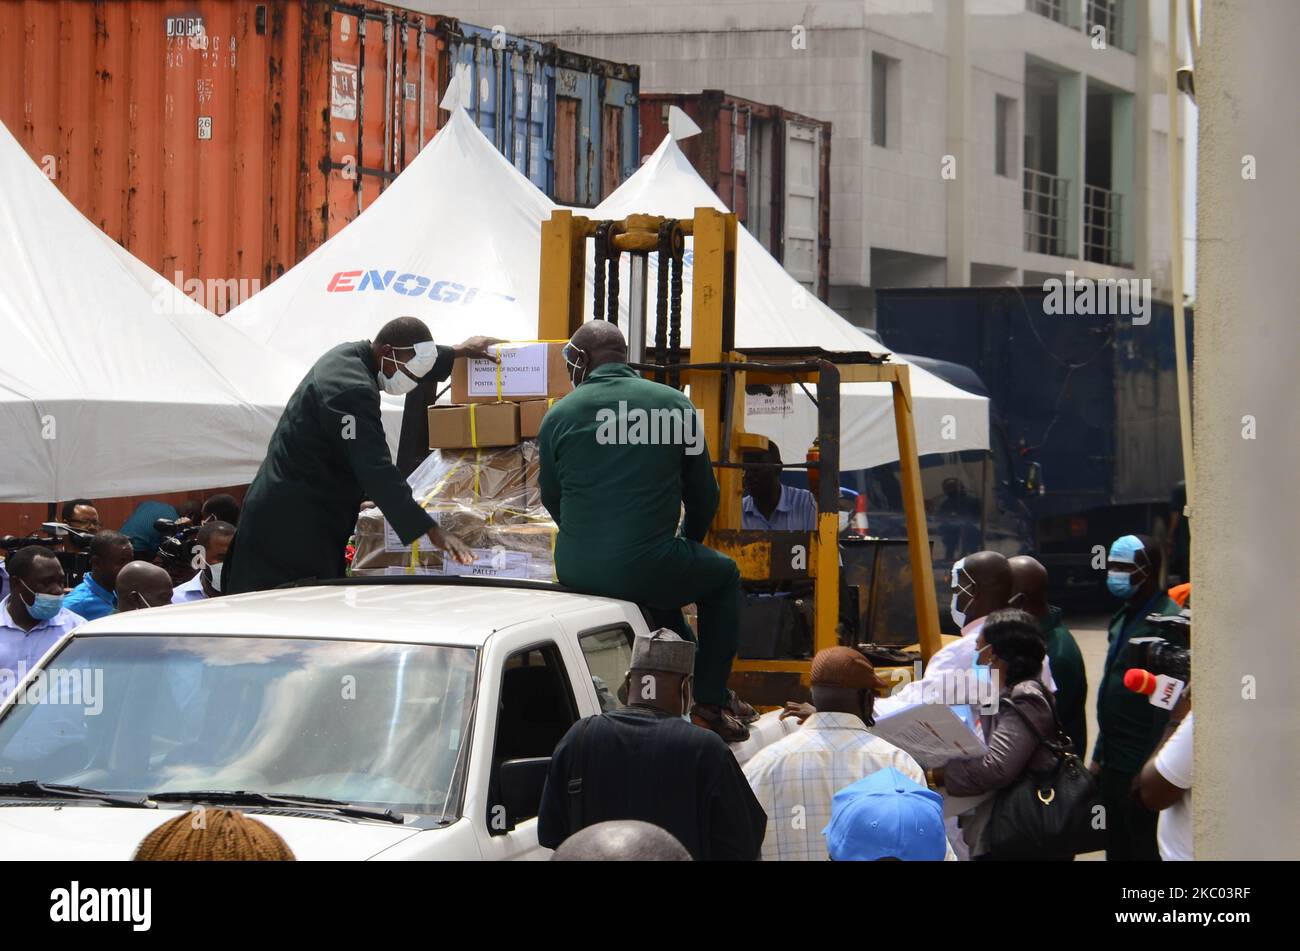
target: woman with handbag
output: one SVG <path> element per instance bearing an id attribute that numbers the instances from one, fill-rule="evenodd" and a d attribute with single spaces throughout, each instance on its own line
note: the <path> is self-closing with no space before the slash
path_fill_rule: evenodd
<path id="1" fill-rule="evenodd" d="M 966 797 L 990 794 L 970 813 L 960 818 L 963 835 L 974 859 L 1030 858 L 1068 860 L 1075 854 L 1078 828 L 1090 804 L 1087 771 L 1072 753 L 1058 721 L 1053 695 L 1039 680 L 1046 648 L 1037 620 L 1022 610 L 1004 609 L 990 614 L 975 645 L 975 665 L 986 668 L 1001 688 L 995 713 L 980 717 L 987 748 L 982 754 L 953 759 L 932 774 L 935 782 L 946 787 L 948 795 Z"/>

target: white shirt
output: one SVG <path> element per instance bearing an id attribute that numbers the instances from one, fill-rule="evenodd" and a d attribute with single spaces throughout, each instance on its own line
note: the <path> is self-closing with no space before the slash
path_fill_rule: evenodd
<path id="1" fill-rule="evenodd" d="M 965 675 L 974 666 L 975 644 L 987 616 L 968 622 L 962 629 L 962 636 L 957 640 L 944 645 L 931 659 L 926 666 L 921 680 L 908 683 L 887 697 L 877 699 L 874 706 L 874 715 L 885 716 L 924 701 L 927 690 L 936 690 L 945 676 Z M 965 706 L 952 708 L 977 734 L 981 733 L 977 712 Z M 1054 694 L 1057 688 L 1051 674 L 1049 661 L 1045 654 L 1039 680 Z M 934 692 L 933 696 L 943 696 Z"/>
<path id="2" fill-rule="evenodd" d="M 829 860 L 828 848 L 822 831 L 830 821 L 833 794 L 879 769 L 892 766 L 922 786 L 927 785 L 923 770 L 909 754 L 868 732 L 861 718 L 850 714 L 818 712 L 808 717 L 800 729 L 763 749 L 743 765 L 743 771 L 768 818 L 761 854 L 762 860 Z M 950 848 L 946 860 L 956 860 Z"/>
<path id="3" fill-rule="evenodd" d="M 189 581 L 175 588 L 172 595 L 171 603 L 176 604 L 205 599 L 207 595 L 202 586 L 202 570 Z"/>
<path id="4" fill-rule="evenodd" d="M 36 665 L 46 652 L 68 632 L 85 623 L 85 618 L 63 607 L 52 619 L 40 621 L 29 631 L 24 631 L 12 618 L 9 612 L 9 596 L 0 603 L 0 671 L 9 671 L 9 678 L 0 677 L 0 701 L 16 682 Z"/>
<path id="5" fill-rule="evenodd" d="M 1187 791 L 1178 802 L 1159 813 L 1157 832 L 1157 842 L 1162 861 L 1193 861 L 1192 802 L 1191 792 L 1193 767 L 1193 714 L 1189 712 L 1157 754 L 1154 766 L 1158 773 L 1171 784 Z"/>

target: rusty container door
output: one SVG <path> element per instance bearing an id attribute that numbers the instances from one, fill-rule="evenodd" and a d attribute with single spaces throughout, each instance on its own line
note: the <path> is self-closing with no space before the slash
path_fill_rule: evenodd
<path id="1" fill-rule="evenodd" d="M 205 287 L 205 303 L 224 310 L 233 295 L 246 296 L 294 263 L 299 131 L 297 77 L 301 69 L 301 8 L 296 4 L 147 0 L 113 3 L 24 1 L 0 3 L 0 118 L 62 191 L 89 219 L 142 260 L 189 292 Z"/>
<path id="2" fill-rule="evenodd" d="M 657 148 L 668 131 L 669 107 L 679 107 L 701 127 L 701 133 L 677 144 L 701 176 L 739 220 L 791 274 L 825 301 L 829 290 L 829 165 L 831 124 L 773 106 L 733 96 L 717 89 L 690 94 L 645 94 L 640 97 L 641 152 L 643 160 Z"/>
<path id="3" fill-rule="evenodd" d="M 581 101 L 574 97 L 561 95 L 556 98 L 556 125 L 554 171 L 554 200 L 560 204 L 578 205 L 579 183 L 580 117 Z"/>
<path id="4" fill-rule="evenodd" d="M 448 80 L 446 52 L 453 21 L 410 13 L 381 3 L 331 3 L 309 27 L 308 44 L 311 51 L 304 90 L 312 103 L 305 112 L 309 127 L 304 132 L 307 174 L 320 177 L 309 184 L 302 225 L 306 237 L 303 256 L 337 233 L 371 204 L 443 124 L 438 105 Z"/>
<path id="5" fill-rule="evenodd" d="M 566 182 L 561 193 L 557 158 L 557 183 L 555 200 L 593 208 L 634 170 L 640 153 L 639 88 L 639 67 L 559 50 L 555 51 L 556 96 L 565 101 L 566 125 L 562 126 L 557 116 L 557 152 L 572 141 L 574 153 L 572 183 Z M 567 125 L 569 113 L 573 116 L 572 127 Z M 559 197 L 563 194 L 573 194 L 571 199 Z M 605 131 L 611 132 L 607 142 Z"/>

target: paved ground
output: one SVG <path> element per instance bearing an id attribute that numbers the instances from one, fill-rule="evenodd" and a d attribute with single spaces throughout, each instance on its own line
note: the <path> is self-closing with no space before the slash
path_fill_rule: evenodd
<path id="1" fill-rule="evenodd" d="M 1097 734 L 1096 715 L 1096 694 L 1101 678 L 1107 647 L 1108 616 L 1072 616 L 1067 614 L 1065 620 L 1077 641 L 1085 663 L 1088 686 L 1087 713 L 1088 723 L 1089 755 Z M 1097 852 L 1079 856 L 1080 860 L 1104 860 L 1104 853 Z"/>

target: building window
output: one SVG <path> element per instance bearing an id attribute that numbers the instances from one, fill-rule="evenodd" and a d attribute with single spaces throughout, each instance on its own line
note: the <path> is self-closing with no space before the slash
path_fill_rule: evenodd
<path id="1" fill-rule="evenodd" d="M 1123 32 L 1127 26 L 1124 22 L 1122 0 L 1086 0 L 1086 23 L 1089 36 L 1095 36 L 1100 26 L 1100 35 L 1107 46 L 1123 49 L 1128 48 Z"/>
<path id="2" fill-rule="evenodd" d="M 1017 100 L 997 94 L 995 98 L 995 121 L 996 125 L 995 158 L 995 170 L 998 175 L 1012 177 L 1016 175 L 1017 158 L 1015 154 L 1015 145 L 1018 140 L 1017 123 L 1018 114 Z"/>
<path id="3" fill-rule="evenodd" d="M 872 144 L 881 147 L 898 148 L 900 144 L 901 117 L 900 113 L 899 60 L 877 53 L 872 53 L 872 117 Z"/>
<path id="4" fill-rule="evenodd" d="M 1069 8 L 1065 0 L 1027 0 L 1027 10 L 1067 26 L 1071 25 L 1070 21 Z"/>

